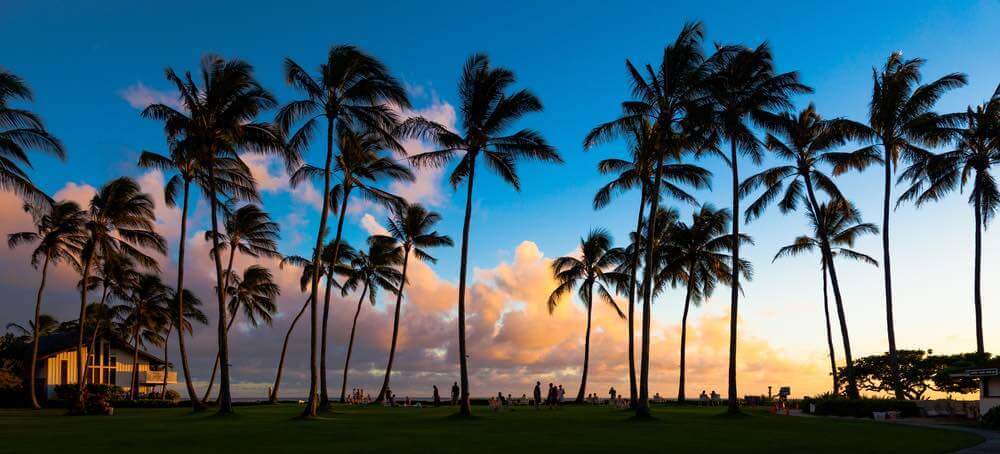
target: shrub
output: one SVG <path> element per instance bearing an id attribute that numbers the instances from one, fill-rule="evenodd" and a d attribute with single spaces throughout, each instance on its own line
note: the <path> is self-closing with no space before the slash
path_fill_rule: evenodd
<path id="1" fill-rule="evenodd" d="M 174 403 L 179 402 L 181 398 L 180 394 L 175 390 L 167 389 L 163 394 L 163 399 Z"/>

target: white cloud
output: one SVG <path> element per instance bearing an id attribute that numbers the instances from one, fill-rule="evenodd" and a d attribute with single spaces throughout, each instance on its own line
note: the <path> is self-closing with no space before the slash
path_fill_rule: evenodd
<path id="1" fill-rule="evenodd" d="M 138 82 L 118 92 L 119 96 L 123 98 L 132 107 L 138 109 L 143 109 L 152 104 L 158 103 L 163 104 L 179 109 L 181 108 L 179 100 L 179 93 L 174 90 L 162 91 L 145 86 L 142 82 Z"/>

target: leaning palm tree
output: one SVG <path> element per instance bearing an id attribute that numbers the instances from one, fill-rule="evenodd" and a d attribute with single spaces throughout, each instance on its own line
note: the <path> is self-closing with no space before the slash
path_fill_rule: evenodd
<path id="1" fill-rule="evenodd" d="M 974 307 L 976 319 L 977 353 L 985 353 L 982 320 L 981 270 L 982 266 L 982 231 L 995 215 L 1000 203 L 1000 191 L 991 173 L 991 168 L 1000 162 L 1000 84 L 990 100 L 974 108 L 970 106 L 965 112 L 954 117 L 958 124 L 955 131 L 955 149 L 914 163 L 901 175 L 901 179 L 911 179 L 912 186 L 900 196 L 900 201 L 915 199 L 917 206 L 939 199 L 956 188 L 963 189 L 970 178 L 972 179 L 969 203 L 973 206 L 975 222 L 974 269 Z"/>
<path id="2" fill-rule="evenodd" d="M 12 248 L 28 243 L 37 243 L 31 254 L 31 266 L 37 269 L 41 263 L 41 278 L 36 296 L 34 318 L 31 324 L 32 328 L 41 326 L 41 309 L 49 265 L 64 262 L 74 267 L 79 267 L 78 258 L 84 240 L 83 229 L 85 214 L 75 202 L 58 202 L 49 207 L 35 207 L 25 204 L 25 209 L 31 214 L 34 222 L 34 230 L 9 234 L 8 245 Z M 35 380 L 38 351 L 38 336 L 32 336 L 32 356 L 29 374 L 29 390 L 32 406 L 35 410 L 41 408 L 35 392 Z"/>
<path id="3" fill-rule="evenodd" d="M 187 239 L 187 223 L 192 182 L 206 194 L 210 190 L 206 165 L 212 162 L 201 154 L 204 150 L 193 145 L 192 141 L 168 139 L 170 151 L 167 156 L 145 150 L 140 156 L 138 163 L 141 167 L 158 169 L 164 172 L 176 172 L 166 183 L 164 189 L 165 203 L 170 207 L 175 207 L 179 191 L 182 200 L 177 264 L 176 305 L 175 319 L 188 312 L 184 300 L 189 293 L 184 288 L 185 255 Z M 224 187 L 236 187 L 240 193 L 252 193 L 254 183 L 245 165 L 238 159 L 224 156 L 214 159 L 217 181 L 222 181 Z M 196 394 L 190 372 L 183 330 L 178 330 L 178 342 L 184 378 L 189 398 L 194 411 L 202 411 L 204 407 Z"/>
<path id="4" fill-rule="evenodd" d="M 925 61 L 918 58 L 903 60 L 902 52 L 898 51 L 890 55 L 881 71 L 872 68 L 873 88 L 867 121 L 867 139 L 873 143 L 857 151 L 854 159 L 842 161 L 835 170 L 835 175 L 852 169 L 860 170 L 874 164 L 882 164 L 884 173 L 883 216 L 882 223 L 883 269 L 890 365 L 890 379 L 897 399 L 905 399 L 899 380 L 899 366 L 896 351 L 893 311 L 891 264 L 889 248 L 890 236 L 889 220 L 894 173 L 901 160 L 907 162 L 915 162 L 925 158 L 930 153 L 922 147 L 932 147 L 947 141 L 951 134 L 949 126 L 955 118 L 951 115 L 939 115 L 932 111 L 935 104 L 948 91 L 966 84 L 966 75 L 959 73 L 952 73 L 927 84 L 919 85 L 921 80 L 921 68 Z"/>
<path id="5" fill-rule="evenodd" d="M 710 297 L 719 283 L 733 285 L 731 261 L 731 253 L 737 240 L 729 231 L 730 214 L 727 209 L 716 209 L 710 205 L 703 205 L 701 209 L 693 214 L 690 225 L 680 222 L 676 223 L 670 233 L 671 237 L 664 254 L 666 262 L 661 272 L 661 280 L 670 281 L 675 284 L 683 284 L 686 288 L 681 331 L 678 400 L 685 401 L 686 347 L 687 321 L 690 307 L 692 303 L 696 306 Z M 750 263 L 742 259 L 739 263 L 739 272 L 747 280 L 751 279 L 752 271 Z M 746 235 L 741 235 L 737 241 L 744 244 L 752 244 L 752 240 Z"/>
<path id="6" fill-rule="evenodd" d="M 269 402 L 273 404 L 278 402 L 278 394 L 280 387 L 283 369 L 290 337 L 297 323 L 311 303 L 312 295 L 308 296 L 303 305 L 291 322 L 285 335 L 276 373 L 275 381 L 269 395 Z M 300 279 L 300 290 L 305 293 L 308 292 L 313 272 L 313 263 L 304 257 L 293 255 L 289 255 L 282 258 L 278 267 L 283 269 L 286 266 L 298 266 L 302 268 L 302 273 Z M 321 277 L 326 274 L 326 267 L 322 265 L 320 271 Z"/>
<path id="7" fill-rule="evenodd" d="M 129 178 L 122 177 L 105 184 L 90 201 L 84 224 L 85 239 L 81 249 L 81 292 L 77 353 L 77 377 L 84 377 L 83 345 L 86 321 L 87 296 L 92 269 L 98 261 L 105 257 L 120 256 L 152 271 L 158 271 L 157 261 L 142 250 L 150 250 L 163 254 L 166 250 L 165 240 L 155 231 L 154 222 L 155 218 L 153 201 L 147 194 L 143 193 L 137 183 Z M 72 411 L 76 413 L 84 413 L 83 390 L 84 380 L 78 380 L 78 395 Z"/>
<path id="8" fill-rule="evenodd" d="M 353 46 L 333 46 L 328 53 L 326 62 L 320 65 L 317 78 L 288 57 L 283 64 L 287 83 L 305 94 L 307 99 L 293 101 L 282 107 L 277 116 L 277 123 L 286 134 L 298 121 L 303 123 L 289 139 L 289 147 L 296 150 L 306 149 L 322 119 L 326 120 L 326 139 L 325 164 L 321 169 L 323 181 L 323 202 L 312 262 L 319 263 L 326 233 L 332 185 L 331 180 L 335 164 L 335 133 L 344 127 L 360 127 L 371 131 L 382 141 L 391 143 L 394 150 L 402 151 L 402 147 L 391 138 L 398 121 L 393 109 L 411 107 L 403 85 L 391 75 L 389 69 L 378 60 Z M 326 365 L 317 370 L 316 351 L 317 338 L 316 327 L 320 267 L 315 267 L 311 283 L 312 318 L 311 379 L 309 399 L 303 415 L 307 417 L 315 416 L 318 407 L 316 399 L 317 387 L 322 379 L 320 403 L 325 408 L 329 401 L 325 383 Z M 327 326 L 329 307 L 324 304 L 323 330 Z M 333 261 L 337 262 L 340 241 L 335 241 Z M 322 344 L 325 348 L 327 337 L 323 335 Z"/>
<path id="9" fill-rule="evenodd" d="M 105 332 L 110 333 L 116 332 L 117 328 L 113 327 L 108 321 L 108 317 L 113 321 L 115 311 L 111 309 L 110 303 L 125 301 L 129 298 L 131 290 L 135 288 L 142 274 L 128 257 L 117 254 L 105 254 L 100 261 L 95 274 L 90 280 L 89 290 L 100 290 L 100 298 L 97 302 L 89 303 L 87 310 L 87 319 L 91 321 L 91 314 L 103 319 L 91 324 L 92 328 L 89 332 L 90 339 L 89 351 L 96 351 L 98 338 Z M 90 362 L 92 355 L 88 355 L 84 370 L 89 370 Z M 85 374 L 82 378 L 86 384 L 91 378 L 90 374 Z M 83 286 L 82 280 L 78 286 Z M 126 334 L 126 338 L 131 337 Z"/>
<path id="10" fill-rule="evenodd" d="M 168 340 L 175 328 L 180 336 L 183 331 L 192 334 L 194 322 L 203 325 L 208 325 L 208 318 L 200 308 L 202 302 L 191 290 L 185 290 L 181 292 L 174 291 L 168 302 L 168 321 L 164 327 L 163 362 L 164 371 L 162 387 L 166 391 L 167 381 L 167 368 L 169 364 L 168 357 L 169 349 Z M 183 304 L 183 312 L 179 307 Z"/>
<path id="11" fill-rule="evenodd" d="M 731 145 L 728 155 L 719 153 L 730 168 L 732 177 L 732 234 L 740 236 L 740 197 L 738 188 L 740 184 L 739 161 L 740 156 L 749 157 L 755 164 L 761 161 L 761 144 L 751 127 L 751 123 L 768 126 L 763 120 L 769 110 L 785 110 L 791 107 L 790 96 L 812 92 L 810 88 L 800 83 L 797 72 L 776 73 L 770 46 L 765 42 L 753 49 L 740 46 L 721 47 L 708 61 L 712 73 L 706 84 L 714 105 L 714 126 L 722 139 Z M 736 362 L 738 307 L 740 291 L 739 274 L 735 274 L 731 289 L 728 412 L 739 413 L 739 401 L 736 382 Z M 732 253 L 733 269 L 740 261 L 740 245 L 735 243 Z"/>
<path id="12" fill-rule="evenodd" d="M 224 225 L 226 231 L 217 233 L 218 247 L 230 250 L 225 271 L 225 277 L 232 279 L 233 265 L 237 253 L 253 258 L 265 257 L 270 258 L 280 258 L 280 254 L 277 250 L 277 242 L 280 237 L 280 226 L 271 219 L 270 215 L 254 204 L 248 204 L 239 208 L 227 216 Z M 210 239 L 212 232 L 206 232 L 206 239 Z M 231 295 L 230 288 L 227 288 L 227 295 Z"/>
<path id="13" fill-rule="evenodd" d="M 374 236 L 369 238 L 369 247 L 367 252 L 361 251 L 356 253 L 345 270 L 348 275 L 342 286 L 342 296 L 346 296 L 351 291 L 355 291 L 359 285 L 362 289 L 359 297 L 356 311 L 353 318 L 345 360 L 340 398 L 340 402 L 344 403 L 346 396 L 346 385 L 355 336 L 357 322 L 361 308 L 366 296 L 371 304 L 375 305 L 379 288 L 389 291 L 398 291 L 404 281 L 405 261 L 392 242 L 382 240 Z M 402 260 L 404 264 L 402 272 L 396 269 Z"/>
<path id="14" fill-rule="evenodd" d="M 275 300 L 280 293 L 280 288 L 274 282 L 273 275 L 268 269 L 258 265 L 252 265 L 243 271 L 242 276 L 234 275 L 228 276 L 229 288 L 226 293 L 231 298 L 228 302 L 229 319 L 226 329 L 227 333 L 231 330 L 241 310 L 251 327 L 256 328 L 262 323 L 271 326 L 273 316 L 277 311 L 277 306 Z M 217 354 L 207 390 L 202 403 L 207 402 L 219 363 L 220 359 Z"/>
<path id="15" fill-rule="evenodd" d="M 695 151 L 711 146 L 714 136 L 706 126 L 706 106 L 703 83 L 706 73 L 705 60 L 701 48 L 704 31 L 701 23 L 687 23 L 674 42 L 665 47 L 660 64 L 655 68 L 651 65 L 646 65 L 643 72 L 627 60 L 626 64 L 630 78 L 633 99 L 622 103 L 622 117 L 594 128 L 585 139 L 585 145 L 621 136 L 644 122 L 650 122 L 654 138 L 652 148 L 654 154 L 648 158 L 652 161 L 652 188 L 659 188 L 664 178 L 664 163 L 673 160 L 678 161 L 685 151 Z M 648 388 L 651 329 L 651 300 L 653 292 L 644 289 L 652 289 L 653 273 L 645 273 L 639 290 L 643 296 L 640 364 L 638 397 L 635 409 L 637 417 L 650 417 Z M 650 191 L 649 200 L 651 225 L 645 227 L 654 233 L 660 230 L 655 224 L 658 218 L 660 191 Z M 644 250 L 646 264 L 653 263 L 657 252 L 654 244 L 656 235 L 649 235 Z"/>
<path id="16" fill-rule="evenodd" d="M 162 345 L 162 338 L 159 333 L 170 321 L 170 317 L 168 304 L 172 296 L 172 291 L 154 274 L 143 274 L 135 286 L 131 291 L 127 299 L 128 310 L 121 316 L 121 325 L 127 328 L 122 332 L 129 332 L 133 346 L 133 354 L 131 366 L 130 399 L 134 400 L 138 398 L 139 390 L 139 382 L 138 352 L 144 341 L 150 341 L 157 345 Z"/>
<path id="17" fill-rule="evenodd" d="M 563 160 L 538 132 L 530 129 L 523 129 L 508 135 L 504 135 L 509 128 L 526 114 L 543 110 L 541 103 L 533 93 L 523 89 L 510 94 L 506 93 L 517 80 L 510 69 L 492 66 L 488 57 L 483 54 L 473 54 L 465 64 L 459 85 L 462 132 L 454 132 L 444 126 L 420 117 L 408 119 L 401 127 L 403 135 L 427 139 L 436 144 L 440 149 L 411 156 L 410 161 L 419 166 L 443 167 L 455 157 L 461 156 L 457 165 L 448 178 L 454 189 L 465 179 L 467 187 L 461 251 L 458 301 L 459 353 L 461 393 L 460 415 L 469 416 L 471 412 L 465 333 L 465 307 L 469 233 L 471 225 L 472 197 L 477 160 L 481 157 L 487 165 L 516 190 L 521 189 L 516 167 L 519 160 L 530 159 L 559 163 Z"/>
<path id="18" fill-rule="evenodd" d="M 612 197 L 638 188 L 640 196 L 636 232 L 641 231 L 646 205 L 649 200 L 653 165 L 652 157 L 656 155 L 656 138 L 649 120 L 644 119 L 637 122 L 624 125 L 628 132 L 626 136 L 629 146 L 630 159 L 611 158 L 600 161 L 597 168 L 600 173 L 614 175 L 614 179 L 600 188 L 594 197 L 593 206 L 596 210 L 609 206 Z M 661 190 L 676 199 L 694 204 L 696 199 L 678 185 L 685 184 L 695 188 L 710 187 L 710 172 L 696 165 L 676 162 L 663 164 Z M 631 261 L 627 291 L 629 299 L 628 306 L 628 341 L 629 361 L 630 405 L 634 407 L 637 401 L 638 391 L 635 368 L 634 313 L 638 264 L 641 248 L 632 248 Z M 585 149 L 595 146 L 596 142 L 584 142 Z"/>
<path id="19" fill-rule="evenodd" d="M 841 257 L 877 266 L 878 262 L 869 256 L 851 249 L 858 237 L 867 234 L 877 234 L 878 228 L 873 224 L 861 222 L 860 212 L 851 204 L 844 199 L 836 199 L 828 203 L 820 204 L 817 210 L 808 205 L 807 216 L 812 230 L 811 234 L 797 237 L 794 243 L 779 249 L 772 262 L 782 257 L 796 255 L 818 249 L 821 251 L 821 265 L 825 319 L 834 395 L 839 393 L 839 384 L 829 312 L 827 289 L 828 276 L 832 277 L 828 268 L 830 261 L 823 252 L 825 248 L 832 257 Z M 837 309 L 846 361 L 846 372 L 848 376 L 848 393 L 850 397 L 853 388 L 853 398 L 857 398 L 857 386 L 854 382 L 853 360 L 844 307 L 838 302 Z"/>
<path id="20" fill-rule="evenodd" d="M 852 121 L 841 119 L 823 119 L 811 104 L 797 114 L 785 113 L 775 115 L 764 113 L 762 118 L 772 132 L 767 135 L 766 146 L 776 157 L 789 163 L 765 170 L 746 179 L 739 187 L 740 196 L 744 197 L 759 187 L 765 188 L 762 194 L 746 208 L 745 215 L 748 222 L 760 216 L 767 207 L 780 197 L 778 207 L 782 213 L 795 211 L 803 200 L 811 212 L 818 212 L 820 208 L 816 192 L 822 191 L 835 201 L 844 198 L 834 181 L 822 170 L 821 165 L 838 163 L 863 158 L 858 152 L 850 153 L 831 152 L 831 149 L 844 145 L 849 139 L 866 136 L 865 127 Z M 825 270 L 829 275 L 838 312 L 842 314 L 844 306 L 838 275 L 832 259 L 832 248 L 825 224 L 819 222 L 816 233 Z M 845 355 L 847 359 L 847 396 L 852 399 L 859 398 L 858 388 L 854 373 L 849 343 L 845 343 Z M 842 323 L 842 335 L 846 340 L 846 323 Z"/>
<path id="21" fill-rule="evenodd" d="M 38 116 L 29 110 L 14 107 L 9 104 L 15 100 L 30 101 L 34 98 L 32 92 L 23 79 L 10 72 L 0 69 L 0 189 L 16 193 L 35 206 L 43 202 L 50 202 L 49 197 L 36 187 L 21 166 L 32 167 L 27 151 L 36 150 L 51 154 L 61 159 L 65 159 L 65 153 L 61 142 L 49 133 Z"/>
<path id="22" fill-rule="evenodd" d="M 408 204 L 404 202 L 394 206 L 392 214 L 387 220 L 389 235 L 377 235 L 372 239 L 392 246 L 393 253 L 402 259 L 400 284 L 396 286 L 396 300 L 393 323 L 393 331 L 388 362 L 382 387 L 377 398 L 378 402 L 384 399 L 389 385 L 398 336 L 402 300 L 410 254 L 423 261 L 436 264 L 436 258 L 430 255 L 427 250 L 432 247 L 453 246 L 451 238 L 431 229 L 442 219 L 438 213 L 429 211 L 420 204 Z M 345 390 L 342 386 L 341 400 L 343 402 Z"/>
<path id="23" fill-rule="evenodd" d="M 547 303 L 550 314 L 554 312 L 563 296 L 573 291 L 574 287 L 578 287 L 578 295 L 587 309 L 587 319 L 584 358 L 580 388 L 576 398 L 576 403 L 583 403 L 585 396 L 589 363 L 591 325 L 595 288 L 599 298 L 612 307 L 620 318 L 625 319 L 625 315 L 618 306 L 608 288 L 612 286 L 622 286 L 629 277 L 614 271 L 616 267 L 626 260 L 626 255 L 622 249 L 612 247 L 613 242 L 609 233 L 603 229 L 592 229 L 585 238 L 580 238 L 580 257 L 570 256 L 559 257 L 552 262 L 552 272 L 558 284 L 549 297 Z"/>
<path id="24" fill-rule="evenodd" d="M 226 60 L 216 55 L 206 55 L 201 62 L 201 87 L 188 72 L 182 79 L 171 69 L 166 69 L 166 76 L 177 88 L 183 112 L 163 104 L 155 104 L 147 107 L 141 114 L 145 117 L 164 121 L 168 140 L 182 140 L 197 148 L 197 153 L 207 176 L 207 189 L 204 196 L 209 199 L 210 209 L 212 251 L 215 270 L 218 311 L 218 341 L 221 360 L 219 414 L 233 413 L 230 384 L 228 345 L 225 329 L 227 324 L 225 275 L 220 258 L 219 235 L 219 217 L 220 198 L 255 201 L 258 197 L 254 188 L 227 184 L 226 178 L 220 178 L 221 169 L 250 173 L 237 154 L 242 151 L 279 154 L 285 161 L 286 167 L 293 168 L 298 162 L 298 155 L 283 143 L 282 133 L 271 124 L 254 122 L 260 113 L 277 106 L 276 99 L 255 80 L 252 65 L 238 59 Z M 236 169 L 228 168 L 228 164 L 235 164 Z"/>

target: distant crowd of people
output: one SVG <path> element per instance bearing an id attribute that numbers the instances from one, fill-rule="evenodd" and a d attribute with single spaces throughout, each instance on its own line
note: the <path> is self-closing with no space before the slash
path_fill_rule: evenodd
<path id="1" fill-rule="evenodd" d="M 359 405 L 366 405 L 372 402 L 373 400 L 372 396 L 364 392 L 363 388 L 354 388 L 351 392 L 347 397 L 346 400 L 348 404 Z"/>

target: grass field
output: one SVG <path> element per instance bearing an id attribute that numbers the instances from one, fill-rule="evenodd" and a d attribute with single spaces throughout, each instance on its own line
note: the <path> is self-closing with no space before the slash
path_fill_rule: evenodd
<path id="1" fill-rule="evenodd" d="M 293 420 L 300 408 L 295 405 L 238 407 L 236 417 L 215 417 L 211 413 L 193 414 L 187 409 L 118 409 L 114 417 L 69 417 L 59 410 L 0 410 L 0 453 L 106 453 L 113 452 L 183 454 L 227 452 L 251 453 L 308 452 L 458 452 L 480 454 L 484 452 L 595 452 L 612 450 L 694 452 L 855 452 L 945 453 L 980 443 L 980 437 L 971 434 L 855 420 L 776 416 L 757 411 L 739 419 L 721 415 L 718 409 L 684 407 L 656 408 L 654 421 L 630 421 L 628 413 L 606 407 L 565 407 L 553 410 L 518 409 L 494 414 L 484 407 L 476 408 L 477 417 L 471 420 L 453 419 L 451 408 L 376 408 L 338 407 L 318 420 Z"/>

